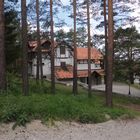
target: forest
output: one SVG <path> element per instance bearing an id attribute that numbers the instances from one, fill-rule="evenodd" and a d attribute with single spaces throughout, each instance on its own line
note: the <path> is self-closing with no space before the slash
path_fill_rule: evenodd
<path id="1" fill-rule="evenodd" d="M 137 105 L 140 110 L 140 96 L 136 97 L 131 96 L 130 87 L 140 90 L 140 27 L 138 23 L 140 22 L 140 12 L 138 8 L 140 5 L 140 0 L 75 0 L 64 3 L 66 1 L 56 0 L 0 0 L 0 122 L 9 122 L 16 121 L 14 127 L 18 125 L 24 125 L 32 119 L 40 119 L 44 121 L 61 120 L 73 120 L 85 123 L 95 123 L 102 122 L 124 116 L 127 118 L 132 118 L 140 115 L 135 107 L 129 108 L 132 104 Z M 113 92 L 113 83 L 125 84 L 129 88 L 128 95 L 121 95 Z M 105 91 L 93 90 L 94 83 L 98 84 L 104 80 Z M 57 56 L 57 49 L 63 54 L 67 51 L 71 54 L 67 57 L 61 58 L 63 55 Z M 68 76 L 62 79 L 58 75 L 63 76 Z M 48 71 L 49 75 L 45 75 L 45 71 Z M 84 53 L 86 53 L 86 58 L 79 58 L 84 57 Z M 85 52 L 79 51 L 85 48 Z M 83 70 L 86 65 L 87 70 Z M 66 64 L 63 60 L 67 59 Z M 58 58 L 60 64 L 58 67 Z M 80 82 L 86 80 L 86 83 Z M 64 45 L 66 47 L 61 50 Z M 136 79 L 139 82 L 135 83 Z M 47 68 L 45 69 L 45 64 Z"/>

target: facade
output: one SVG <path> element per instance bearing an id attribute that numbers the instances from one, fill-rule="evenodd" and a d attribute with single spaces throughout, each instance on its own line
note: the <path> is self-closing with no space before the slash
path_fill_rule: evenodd
<path id="1" fill-rule="evenodd" d="M 60 42 L 62 43 L 55 43 L 55 75 L 57 80 L 64 81 L 71 81 L 73 78 L 73 49 L 70 45 L 65 42 Z M 96 48 L 92 48 L 91 51 L 91 60 L 92 80 L 92 84 L 102 84 L 104 83 L 104 79 L 103 60 L 103 56 L 100 51 L 99 52 Z M 79 82 L 80 81 L 84 83 L 87 83 L 88 79 L 88 49 L 86 48 L 77 48 L 77 70 Z M 44 78 L 50 78 L 51 73 L 51 69 L 50 54 L 51 42 L 47 40 L 48 41 L 44 40 L 45 41 L 41 41 L 42 57 L 43 74 Z M 31 41 L 33 42 L 29 42 L 29 56 L 30 60 L 29 67 L 29 74 L 33 76 L 34 78 L 36 75 L 36 64 L 37 57 L 36 59 L 37 46 L 37 42 L 35 41 Z"/>

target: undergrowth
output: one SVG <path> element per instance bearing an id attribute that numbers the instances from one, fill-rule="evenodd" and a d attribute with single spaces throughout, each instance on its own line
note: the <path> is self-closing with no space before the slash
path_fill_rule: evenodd
<path id="1" fill-rule="evenodd" d="M 67 87 L 62 85 L 56 85 L 56 95 L 52 95 L 50 91 L 50 83 L 48 82 L 44 82 L 44 86 L 36 85 L 36 82 L 33 80 L 30 81 L 30 92 L 29 96 L 23 96 L 21 92 L 21 84 L 18 79 L 14 80 L 13 78 L 14 82 L 9 83 L 9 87 L 6 93 L 4 95 L 4 93 L 0 95 L 0 122 L 4 122 L 7 123 L 11 122 L 15 122 L 14 128 L 18 125 L 24 125 L 31 120 L 36 119 L 40 119 L 44 122 L 52 121 L 53 123 L 53 120 L 58 120 L 77 121 L 83 123 L 97 123 L 106 121 L 110 119 L 116 119 L 122 116 L 126 116 L 128 118 L 132 118 L 139 114 L 137 112 L 115 106 L 112 108 L 108 108 L 105 106 L 105 102 L 104 93 L 97 92 L 93 92 L 92 96 L 93 97 L 89 99 L 87 95 L 87 91 L 79 87 L 79 93 L 77 96 L 73 96 L 71 91 L 71 87 Z M 140 99 L 134 99 L 127 97 L 119 96 L 115 95 L 114 98 L 114 102 L 115 104 L 126 103 L 130 103 L 131 101 L 135 103 L 139 103 Z"/>

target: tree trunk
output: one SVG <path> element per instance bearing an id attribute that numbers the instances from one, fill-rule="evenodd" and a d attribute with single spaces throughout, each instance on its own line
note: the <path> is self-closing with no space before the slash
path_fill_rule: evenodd
<path id="1" fill-rule="evenodd" d="M 90 27 L 90 17 L 89 4 L 90 0 L 87 0 L 87 21 L 88 35 L 88 97 L 91 97 L 91 87 L 92 83 L 91 74 L 91 42 Z"/>
<path id="2" fill-rule="evenodd" d="M 130 79 L 129 80 L 131 84 L 134 84 L 134 73 L 131 71 L 129 75 L 130 75 Z"/>
<path id="3" fill-rule="evenodd" d="M 37 55 L 36 68 L 36 83 L 39 84 L 39 63 L 40 65 L 39 60 L 39 52 L 37 48 L 36 56 Z"/>
<path id="4" fill-rule="evenodd" d="M 0 91 L 5 90 L 6 88 L 6 70 L 5 57 L 5 53 L 4 38 L 4 30 L 5 32 L 4 25 L 4 0 L 0 0 Z"/>
<path id="5" fill-rule="evenodd" d="M 103 0 L 104 10 L 104 24 L 105 38 L 105 61 L 104 59 L 105 63 L 105 84 L 106 98 L 107 101 L 107 83 L 106 85 L 107 81 L 107 77 L 106 79 L 107 75 L 107 66 L 108 68 L 107 64 L 108 65 L 107 61 L 108 63 L 107 58 L 107 53 L 108 39 L 108 34 L 107 36 L 108 33 L 107 28 L 108 30 L 107 25 L 107 19 L 106 15 L 107 17 L 106 8 L 106 0 Z"/>
<path id="6" fill-rule="evenodd" d="M 73 56 L 74 61 L 73 64 L 74 62 L 73 71 L 73 93 L 74 95 L 78 94 L 77 79 L 77 52 L 76 37 L 76 0 L 73 0 L 73 11 L 74 25 L 73 42 L 74 40 L 74 58 Z"/>
<path id="7" fill-rule="evenodd" d="M 27 40 L 27 20 L 26 5 L 26 0 L 21 0 L 21 7 L 22 13 L 21 11 L 22 21 L 22 47 L 23 51 L 22 49 L 23 61 L 22 59 L 23 64 L 22 68 L 23 70 L 22 74 L 23 86 L 23 93 L 24 95 L 28 95 L 29 90 L 28 75 L 28 55 Z"/>
<path id="8" fill-rule="evenodd" d="M 107 55 L 106 53 L 107 57 L 107 67 L 106 71 L 107 69 L 106 82 L 106 91 L 107 95 L 106 100 L 106 104 L 108 107 L 112 107 L 113 104 L 112 99 L 112 91 L 113 75 L 113 4 L 112 0 L 108 0 L 108 40 Z"/>
<path id="9" fill-rule="evenodd" d="M 52 94 L 55 94 L 55 64 L 54 60 L 55 62 L 54 57 L 55 57 L 54 54 L 55 56 L 54 50 L 55 46 L 54 45 L 54 28 L 53 13 L 53 2 L 54 1 L 50 0 L 50 10 L 51 24 L 51 90 Z"/>
<path id="10" fill-rule="evenodd" d="M 37 79 L 38 81 L 40 76 L 41 82 L 42 84 L 43 82 L 43 75 L 42 60 L 42 55 L 41 46 L 40 35 L 40 31 L 39 16 L 39 0 L 36 0 L 36 8 L 37 22 Z"/>

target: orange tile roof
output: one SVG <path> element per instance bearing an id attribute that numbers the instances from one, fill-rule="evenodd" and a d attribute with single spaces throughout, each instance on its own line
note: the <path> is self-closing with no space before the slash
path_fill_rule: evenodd
<path id="1" fill-rule="evenodd" d="M 57 79 L 72 79 L 73 77 L 73 73 L 69 71 L 65 71 L 61 69 L 62 70 L 56 70 L 55 75 Z"/>
<path id="2" fill-rule="evenodd" d="M 79 79 L 81 77 L 88 77 L 88 71 L 78 71 L 78 75 Z"/>
<path id="3" fill-rule="evenodd" d="M 88 48 L 78 47 L 77 50 L 77 59 L 79 60 L 83 60 L 88 59 Z M 91 59 L 97 60 L 102 59 L 103 59 L 103 55 L 102 54 L 99 50 L 95 48 L 91 48 Z M 36 51 L 37 47 L 37 41 L 29 41 L 29 47 L 31 50 L 32 51 Z M 51 42 L 48 40 L 41 40 L 41 44 L 43 44 L 47 41 Z M 46 52 L 47 51 L 48 53 L 48 50 L 44 49 L 42 49 L 42 52 Z M 57 42 L 55 42 L 55 47 L 57 47 Z"/>
<path id="4" fill-rule="evenodd" d="M 77 59 L 79 60 L 88 59 L 88 48 L 84 48 L 80 47 L 82 48 L 77 48 Z M 100 51 L 95 48 L 91 48 L 91 59 L 103 59 L 103 56 Z"/>
<path id="5" fill-rule="evenodd" d="M 56 78 L 59 79 L 72 79 L 73 77 L 73 71 L 71 70 L 72 71 L 68 71 L 70 70 L 66 71 L 60 68 L 58 69 L 56 69 L 55 74 Z M 88 70 L 83 70 L 85 71 L 77 71 L 78 78 L 87 77 L 88 77 Z M 100 70 L 92 70 L 92 74 L 93 72 L 97 72 L 99 75 L 104 76 L 104 70 L 102 69 Z"/>

